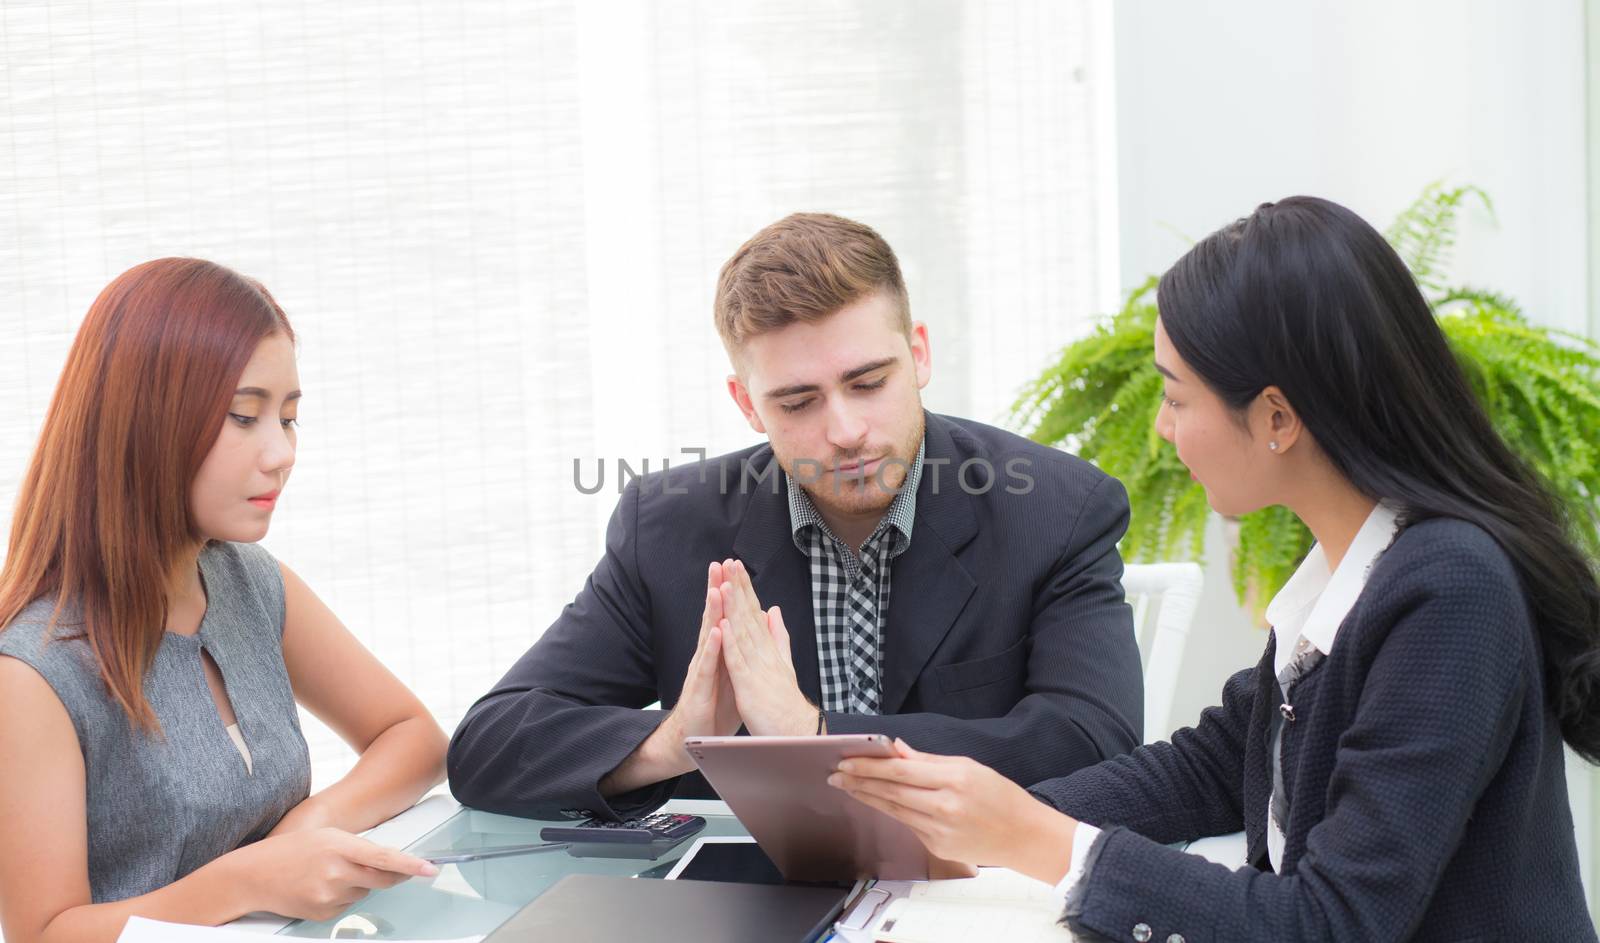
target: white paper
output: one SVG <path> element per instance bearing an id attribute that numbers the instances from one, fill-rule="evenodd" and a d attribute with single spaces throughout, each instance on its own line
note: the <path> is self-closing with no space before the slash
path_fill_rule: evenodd
<path id="1" fill-rule="evenodd" d="M 1052 886 L 1006 869 L 985 867 L 973 878 L 911 882 L 878 882 L 875 886 L 888 890 L 892 899 L 878 910 L 876 918 L 863 930 L 834 929 L 838 938 L 846 943 L 869 943 L 880 939 L 938 943 L 1002 938 L 1011 943 L 1069 943 L 1075 938 L 1068 929 L 1057 924 L 1061 903 Z M 885 932 L 883 927 L 893 919 L 894 930 Z"/>
<path id="2" fill-rule="evenodd" d="M 377 844 L 395 848 L 403 848 L 419 840 L 430 831 L 442 824 L 462 808 L 451 796 L 436 793 L 428 796 L 409 809 L 363 833 L 362 837 Z"/>
<path id="3" fill-rule="evenodd" d="M 118 939 L 118 943 L 262 943 L 262 934 L 224 927 L 211 927 L 170 923 L 138 917 L 131 917 Z M 427 943 L 479 943 L 484 937 L 480 934 L 447 941 L 427 941 Z M 403 941 L 389 943 L 423 943 L 423 941 Z"/>
<path id="4" fill-rule="evenodd" d="M 1056 913 L 1030 905 L 1020 905 L 1013 902 L 986 903 L 973 899 L 942 899 L 935 896 L 894 900 L 877 929 L 875 939 L 895 943 L 963 943 L 977 939 L 1007 940 L 1011 943 L 1069 943 L 1075 939 L 1070 930 L 1055 923 Z"/>
<path id="5" fill-rule="evenodd" d="M 949 901 L 970 901 L 980 903 L 1013 903 L 1058 909 L 1061 900 L 1053 886 L 1011 870 L 995 867 L 981 867 L 976 877 L 929 881 L 915 884 L 907 896 L 916 899 L 929 899 Z"/>

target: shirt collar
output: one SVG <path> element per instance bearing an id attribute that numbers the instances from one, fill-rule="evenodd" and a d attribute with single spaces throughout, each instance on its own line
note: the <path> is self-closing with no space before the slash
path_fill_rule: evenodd
<path id="1" fill-rule="evenodd" d="M 873 532 L 872 537 L 876 537 L 889 527 L 897 529 L 903 538 L 899 543 L 902 549 L 909 545 L 915 517 L 916 497 L 922 471 L 926 445 L 925 437 L 902 485 Z M 814 526 L 833 539 L 837 540 L 828 527 L 804 488 L 786 473 L 792 536 L 796 545 L 804 552 L 807 548 L 803 535 L 804 527 Z"/>
<path id="2" fill-rule="evenodd" d="M 1281 674 L 1292 658 L 1296 644 L 1302 637 L 1325 655 L 1331 654 L 1339 628 L 1361 594 L 1372 566 L 1394 539 L 1399 511 L 1393 506 L 1380 501 L 1362 525 L 1336 570 L 1329 571 L 1326 556 L 1320 544 L 1314 546 L 1289 580 L 1266 608 L 1266 620 L 1276 634 L 1275 672 Z"/>

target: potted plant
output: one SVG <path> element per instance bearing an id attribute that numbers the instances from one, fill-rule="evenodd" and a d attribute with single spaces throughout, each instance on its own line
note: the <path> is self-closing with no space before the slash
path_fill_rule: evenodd
<path id="1" fill-rule="evenodd" d="M 1592 556 L 1600 557 L 1600 345 L 1577 335 L 1532 326 L 1514 302 L 1502 295 L 1449 282 L 1445 274 L 1460 212 L 1470 200 L 1493 212 L 1488 196 L 1476 187 L 1431 185 L 1396 220 L 1385 235 L 1410 267 L 1492 420 L 1507 442 L 1542 474 L 1565 505 L 1576 537 Z M 1037 442 L 1065 447 L 1121 480 L 1129 492 L 1133 515 L 1121 549 L 1127 560 L 1201 559 L 1209 510 L 1203 491 L 1153 429 L 1162 385 L 1152 361 L 1156 279 L 1151 277 L 1131 293 L 1121 310 L 1103 321 L 1089 335 L 1066 346 L 1054 362 L 1024 388 L 1012 411 L 1012 422 Z M 1272 507 L 1240 517 L 1231 569 L 1239 600 L 1251 600 L 1256 615 L 1288 579 L 1313 544 L 1309 530 L 1286 508 Z"/>

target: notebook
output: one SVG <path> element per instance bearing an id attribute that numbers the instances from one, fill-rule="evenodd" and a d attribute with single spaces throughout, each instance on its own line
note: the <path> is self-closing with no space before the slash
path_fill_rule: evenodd
<path id="1" fill-rule="evenodd" d="M 1068 943 L 1076 939 L 1069 929 L 1058 924 L 1063 902 L 1052 886 L 1002 868 L 982 868 L 976 878 L 922 882 L 912 886 L 907 895 L 890 903 L 872 939 L 885 943 L 953 943 L 978 939 L 1005 940 L 1009 943 Z"/>
<path id="2" fill-rule="evenodd" d="M 485 939 L 484 943 L 609 943 L 616 941 L 650 941 L 654 943 L 810 943 L 828 931 L 848 895 L 849 889 L 790 885 L 763 885 L 687 880 L 656 880 L 597 875 L 573 875 L 563 878 Z"/>

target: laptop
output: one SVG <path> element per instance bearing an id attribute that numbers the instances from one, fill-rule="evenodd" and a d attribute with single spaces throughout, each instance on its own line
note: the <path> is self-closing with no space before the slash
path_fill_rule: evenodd
<path id="1" fill-rule="evenodd" d="M 828 933 L 850 893 L 848 889 L 810 886 L 746 884 L 689 880 L 662 880 L 579 874 L 566 876 L 486 938 L 484 943 L 605 943 L 646 940 L 656 943 L 811 943 Z"/>

